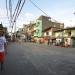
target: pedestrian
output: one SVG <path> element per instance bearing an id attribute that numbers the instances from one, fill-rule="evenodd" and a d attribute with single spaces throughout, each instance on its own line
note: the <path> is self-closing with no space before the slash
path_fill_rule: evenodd
<path id="1" fill-rule="evenodd" d="M 68 41 L 66 37 L 65 42 L 65 47 L 68 48 Z"/>
<path id="2" fill-rule="evenodd" d="M 50 42 L 50 37 L 48 36 L 47 40 L 49 41 L 47 43 L 49 46 Z"/>
<path id="3" fill-rule="evenodd" d="M 3 37 L 4 32 L 2 27 L 2 30 L 0 27 L 0 60 L 1 68 L 1 72 L 3 69 L 3 65 L 4 63 L 6 50 L 5 51 L 6 47 L 6 40 L 4 36 Z"/>
<path id="4" fill-rule="evenodd" d="M 50 43 L 50 39 L 48 39 L 48 46 Z"/>
<path id="5" fill-rule="evenodd" d="M 68 47 L 71 47 L 72 45 L 72 41 L 71 37 L 68 37 L 67 39 L 68 43 Z"/>

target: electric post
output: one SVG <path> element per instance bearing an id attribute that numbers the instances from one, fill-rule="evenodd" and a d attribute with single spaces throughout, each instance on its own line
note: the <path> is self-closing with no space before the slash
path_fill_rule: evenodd
<path id="1" fill-rule="evenodd" d="M 15 42 L 16 40 L 16 19 L 14 22 L 15 28 L 14 27 L 15 38 Z"/>

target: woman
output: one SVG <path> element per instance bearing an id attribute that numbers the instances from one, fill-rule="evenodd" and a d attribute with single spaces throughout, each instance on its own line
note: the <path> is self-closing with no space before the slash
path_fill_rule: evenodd
<path id="1" fill-rule="evenodd" d="M 1 68 L 1 72 L 3 69 L 3 65 L 5 58 L 5 54 L 6 44 L 6 40 L 4 36 L 3 37 L 4 32 L 2 27 L 2 30 L 0 27 L 0 58 Z"/>

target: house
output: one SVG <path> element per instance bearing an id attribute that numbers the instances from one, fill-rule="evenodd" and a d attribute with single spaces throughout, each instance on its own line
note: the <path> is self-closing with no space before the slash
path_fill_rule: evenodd
<path id="1" fill-rule="evenodd" d="M 64 44 L 64 29 L 59 29 L 54 31 L 52 32 L 54 32 L 55 42 L 56 45 L 60 45 L 63 46 Z"/>
<path id="2" fill-rule="evenodd" d="M 65 28 L 64 31 L 64 35 L 65 37 L 72 36 L 70 37 L 75 37 L 75 27 L 68 27 L 70 28 Z"/>
<path id="3" fill-rule="evenodd" d="M 68 27 L 70 28 L 59 29 L 55 31 L 54 32 L 55 37 L 56 39 L 59 38 L 61 39 L 64 38 L 64 45 L 67 39 L 67 44 L 68 42 L 71 47 L 73 47 L 71 46 L 75 47 L 75 27 Z"/>
<path id="4" fill-rule="evenodd" d="M 31 40 L 31 37 L 32 39 L 35 31 L 35 27 L 34 29 L 35 25 L 35 22 L 32 22 L 28 24 L 23 24 L 23 26 L 22 30 L 23 30 L 21 34 L 24 34 L 26 36 L 27 40 Z"/>
<path id="5" fill-rule="evenodd" d="M 33 38 L 39 41 L 41 38 L 45 37 L 43 38 L 48 37 L 50 36 L 51 38 L 55 38 L 53 37 L 54 35 L 53 31 L 59 29 L 63 29 L 64 28 L 64 24 L 63 23 L 55 22 L 50 19 L 50 17 L 44 16 L 42 15 L 38 18 L 37 18 L 35 23 L 31 23 L 27 25 L 24 25 L 23 30 L 24 33 L 28 35 L 32 35 L 30 36 L 35 37 Z"/>
<path id="6" fill-rule="evenodd" d="M 64 31 L 64 37 L 69 39 L 70 45 L 70 46 L 75 48 L 75 27 L 68 27 L 70 28 L 65 28 Z"/>
<path id="7" fill-rule="evenodd" d="M 39 39 L 43 37 L 47 37 L 45 38 L 52 37 L 53 39 L 53 34 L 54 36 L 53 31 L 59 29 L 63 29 L 64 28 L 64 24 L 62 23 L 60 23 L 52 21 L 51 20 L 49 17 L 41 15 L 36 21 L 35 30 L 36 28 L 35 34 L 34 32 L 34 37 L 38 38 Z"/>

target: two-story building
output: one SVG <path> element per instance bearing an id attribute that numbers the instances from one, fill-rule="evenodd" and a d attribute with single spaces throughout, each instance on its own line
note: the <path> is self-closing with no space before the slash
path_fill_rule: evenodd
<path id="1" fill-rule="evenodd" d="M 68 27 L 70 28 L 66 28 L 54 31 L 54 34 L 56 39 L 60 38 L 60 39 L 64 38 L 64 45 L 67 40 L 67 44 L 68 42 L 71 47 L 75 47 L 75 27 Z"/>

